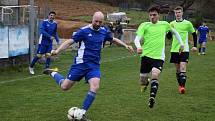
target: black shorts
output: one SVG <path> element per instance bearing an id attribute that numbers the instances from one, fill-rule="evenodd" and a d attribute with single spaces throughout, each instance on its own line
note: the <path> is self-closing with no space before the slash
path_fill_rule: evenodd
<path id="1" fill-rule="evenodd" d="M 170 63 L 174 63 L 187 62 L 188 64 L 189 56 L 189 52 L 183 52 L 180 54 L 177 52 L 171 52 L 171 54 Z"/>
<path id="2" fill-rule="evenodd" d="M 153 67 L 154 67 L 160 70 L 161 72 L 162 70 L 164 61 L 159 59 L 155 59 L 144 56 L 144 57 L 141 58 L 141 62 L 140 73 L 150 73 Z"/>

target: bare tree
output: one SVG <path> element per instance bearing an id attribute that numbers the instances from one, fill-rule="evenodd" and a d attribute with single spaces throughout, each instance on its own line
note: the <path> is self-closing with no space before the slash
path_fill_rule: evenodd
<path id="1" fill-rule="evenodd" d="M 179 5 L 183 7 L 184 11 L 185 11 L 193 5 L 196 0 L 183 0 L 183 2 Z"/>

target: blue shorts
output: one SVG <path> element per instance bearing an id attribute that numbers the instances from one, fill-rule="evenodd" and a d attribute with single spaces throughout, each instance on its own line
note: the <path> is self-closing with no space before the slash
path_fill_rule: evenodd
<path id="1" fill-rule="evenodd" d="M 100 78 L 101 76 L 100 70 L 100 66 L 99 65 L 92 67 L 94 66 L 89 66 L 89 65 L 85 63 L 80 63 L 82 64 L 76 64 L 72 65 L 67 76 L 67 80 L 68 79 L 72 81 L 79 81 L 84 77 L 85 77 L 85 81 L 88 82 L 88 80 L 90 80 L 92 78 L 96 78 L 94 77 Z"/>
<path id="2" fill-rule="evenodd" d="M 199 44 L 202 44 L 203 42 L 207 42 L 207 39 L 206 38 L 202 39 L 204 38 L 199 38 Z"/>
<path id="3" fill-rule="evenodd" d="M 38 47 L 37 54 L 40 54 L 51 53 L 52 47 L 52 45 L 43 45 L 39 44 Z"/>

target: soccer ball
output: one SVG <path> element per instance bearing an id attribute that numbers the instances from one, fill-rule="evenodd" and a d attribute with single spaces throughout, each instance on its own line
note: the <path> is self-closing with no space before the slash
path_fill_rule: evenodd
<path id="1" fill-rule="evenodd" d="M 86 111 L 82 109 L 79 109 L 79 108 L 75 110 L 74 113 L 74 118 L 78 120 L 81 120 L 83 117 Z"/>
<path id="2" fill-rule="evenodd" d="M 79 108 L 77 107 L 73 107 L 69 109 L 67 115 L 68 119 L 71 121 L 75 119 L 74 115 L 75 111 Z"/>
<path id="3" fill-rule="evenodd" d="M 80 120 L 84 117 L 82 116 L 87 112 L 85 110 L 81 109 L 80 109 L 77 107 L 73 107 L 69 109 L 68 112 L 67 116 L 70 121 L 79 120 Z"/>

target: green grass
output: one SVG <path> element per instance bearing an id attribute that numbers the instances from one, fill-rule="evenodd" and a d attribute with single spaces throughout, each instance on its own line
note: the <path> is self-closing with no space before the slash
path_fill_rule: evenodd
<path id="1" fill-rule="evenodd" d="M 163 71 L 161 75 L 159 90 L 156 99 L 156 103 L 154 109 L 149 109 L 147 105 L 148 102 L 149 90 L 143 94 L 140 93 L 140 88 L 138 84 L 139 72 L 139 57 L 128 53 L 122 48 L 118 47 L 105 48 L 102 52 L 102 62 L 101 66 L 102 76 L 100 88 L 95 101 L 87 113 L 88 117 L 94 121 L 210 121 L 215 120 L 215 95 L 214 70 L 215 64 L 214 62 L 215 42 L 208 42 L 207 55 L 203 56 L 199 56 L 195 53 L 191 53 L 188 69 L 187 93 L 183 95 L 178 94 L 178 89 L 175 77 L 175 69 L 173 65 L 168 63 L 169 55 L 169 48 L 166 49 L 167 56 Z M 52 79 L 48 76 L 40 74 L 44 65 L 36 64 L 36 76 L 29 76 L 27 67 L 19 70 L 19 72 L 15 69 L 9 69 L 0 72 L 0 121 L 67 121 L 66 113 L 69 108 L 75 106 L 81 107 L 84 98 L 88 89 L 88 85 L 84 84 L 83 80 L 67 92 L 62 92 Z M 73 60 L 71 56 L 75 56 L 75 52 L 66 52 L 61 54 L 57 60 L 51 65 L 54 67 L 58 67 L 63 75 L 65 76 Z"/>
<path id="2" fill-rule="evenodd" d="M 130 10 L 126 10 L 123 12 L 126 12 L 127 17 L 132 19 L 130 20 L 129 24 L 134 25 L 138 25 L 144 22 L 149 21 L 148 16 L 148 12 L 144 11 L 140 11 Z"/>

